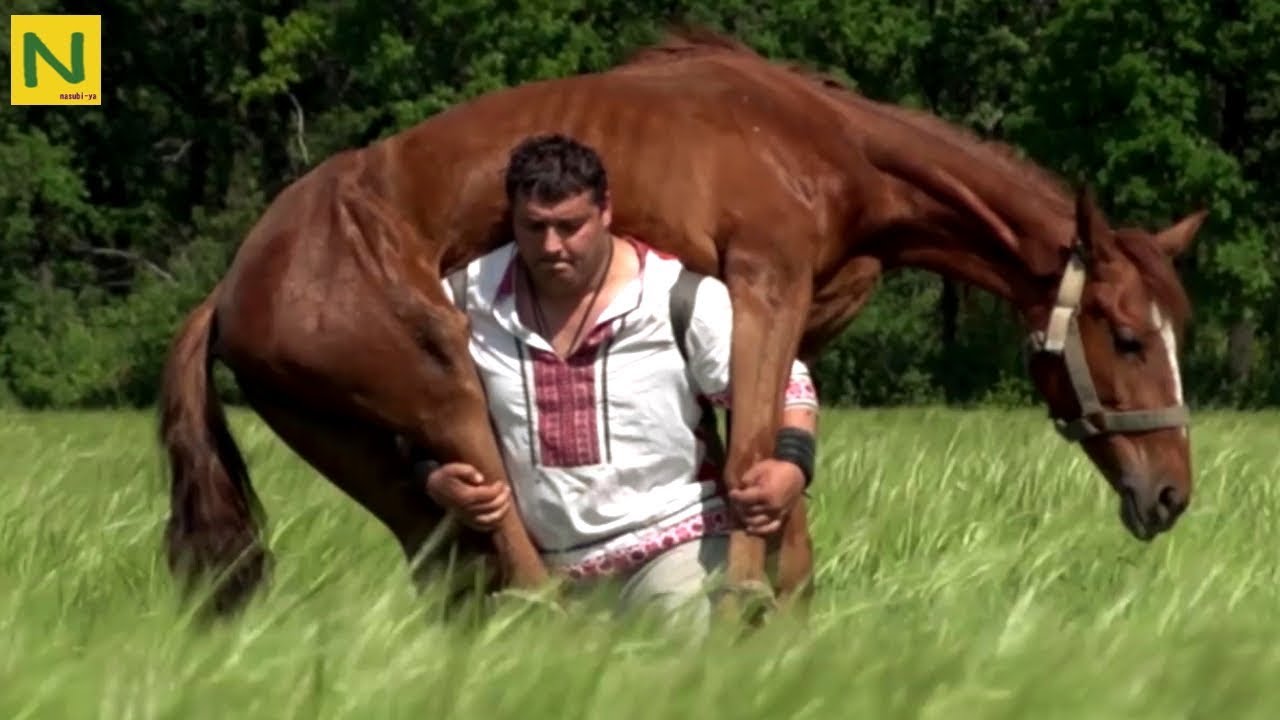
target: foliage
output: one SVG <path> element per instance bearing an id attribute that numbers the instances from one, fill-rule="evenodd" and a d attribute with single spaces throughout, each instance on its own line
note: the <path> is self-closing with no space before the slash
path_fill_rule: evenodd
<path id="1" fill-rule="evenodd" d="M 1188 396 L 1193 404 L 1247 407 L 1280 403 L 1280 105 L 1280 4 L 1271 0 L 1173 0 L 1154 5 L 1138 0 L 914 0 L 798 0 L 792 3 L 544 0 L 522 3 L 325 0 L 161 3 L 156 0 L 57 3 L 57 11 L 104 15 L 105 100 L 101 108 L 13 107 L 0 116 L 0 382 L 1 395 L 35 408 L 151 403 L 167 339 L 191 305 L 203 295 L 259 211 L 280 189 L 330 154 L 394 133 L 467 98 L 525 81 L 603 69 L 674 20 L 696 21 L 734 33 L 768 55 L 801 61 L 841 77 L 871 97 L 925 108 L 985 135 L 1009 141 L 1047 167 L 1095 187 L 1113 221 L 1159 228 L 1202 206 L 1213 211 L 1193 252 L 1179 263 L 1198 311 L 1184 355 Z M 999 304 L 918 272 L 889 279 L 869 307 L 819 364 L 825 400 L 829 403 L 1022 402 L 1030 397 L 1019 356 L 1017 327 Z M 50 0 L 20 0 L 13 12 L 53 11 Z M 0 33 L 0 55 L 9 55 L 9 33 Z M 194 255 L 204 258 L 201 270 L 185 269 Z"/>

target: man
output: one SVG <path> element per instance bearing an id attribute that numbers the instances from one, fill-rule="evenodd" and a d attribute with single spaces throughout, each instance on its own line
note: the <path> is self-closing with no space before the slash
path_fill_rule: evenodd
<path id="1" fill-rule="evenodd" d="M 707 438 L 699 437 L 700 395 L 723 408 L 728 400 L 732 313 L 726 286 L 715 277 L 700 278 L 685 336 L 687 364 L 676 341 L 669 301 L 683 265 L 634 239 L 613 236 L 607 176 L 595 151 L 561 135 L 531 137 L 513 150 L 505 179 L 514 241 L 473 262 L 444 283 L 453 302 L 463 300 L 472 325 L 471 350 L 479 369 L 512 484 L 486 485 L 473 467 L 455 462 L 435 469 L 426 479 L 429 495 L 472 527 L 491 530 L 514 503 L 552 570 L 585 588 L 605 579 L 620 583 L 622 608 L 657 602 L 668 611 L 688 602 L 701 622 L 709 618 L 710 601 L 704 586 L 727 562 L 727 530 L 733 520 L 762 537 L 774 534 L 809 482 L 818 404 L 806 367 L 795 361 L 785 400 L 780 459 L 764 459 L 746 473 L 746 487 L 726 496 L 719 482 L 719 467 L 707 461 Z"/>

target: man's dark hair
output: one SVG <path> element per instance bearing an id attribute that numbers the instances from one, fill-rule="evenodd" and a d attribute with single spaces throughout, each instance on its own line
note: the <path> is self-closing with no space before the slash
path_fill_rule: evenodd
<path id="1" fill-rule="evenodd" d="M 599 155 L 590 147 L 562 134 L 534 135 L 524 140 L 512 150 L 506 172 L 505 184 L 508 203 L 514 203 L 519 198 L 529 199 L 542 203 L 554 203 L 589 190 L 593 201 L 602 206 L 608 187 L 607 175 Z"/>

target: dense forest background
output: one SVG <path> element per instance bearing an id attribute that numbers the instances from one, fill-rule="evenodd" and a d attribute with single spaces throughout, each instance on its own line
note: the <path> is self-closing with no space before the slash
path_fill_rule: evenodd
<path id="1" fill-rule="evenodd" d="M 769 56 L 799 60 L 843 78 L 868 96 L 928 109 L 990 137 L 1005 139 L 1053 171 L 1090 180 L 1113 221 L 1159 228 L 1202 206 L 1212 210 L 1192 253 L 1179 262 L 1197 311 L 1183 358 L 1189 401 L 1199 407 L 1255 407 L 1280 404 L 1280 252 L 1280 2 L 1259 0 L 798 0 L 770 5 L 744 0 L 699 3 L 650 0 L 243 0 L 123 0 L 89 3 L 10 0 L 10 13 L 87 13 L 103 15 L 104 98 L 101 107 L 13 107 L 6 94 L 0 119 L 0 405 L 57 408 L 151 404 L 169 338 L 188 309 L 207 292 L 256 216 L 279 189 L 337 150 L 369 143 L 477 94 L 533 79 L 603 69 L 657 34 L 668 21 L 693 21 L 732 33 Z M 826 404 L 1021 403 L 1030 399 L 1012 315 L 991 297 L 918 272 L 893 276 L 817 369 Z M 7 66 L 11 37 L 6 26 L 0 44 Z"/>

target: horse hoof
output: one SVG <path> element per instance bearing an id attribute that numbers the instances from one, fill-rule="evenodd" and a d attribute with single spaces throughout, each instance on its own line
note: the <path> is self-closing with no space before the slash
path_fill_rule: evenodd
<path id="1" fill-rule="evenodd" d="M 777 609 L 777 599 L 772 587 L 765 581 L 745 581 L 724 586 L 720 591 L 717 606 L 721 619 L 734 623 L 744 623 L 751 626 L 757 626 L 763 623 L 765 617 Z"/>

